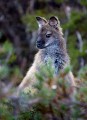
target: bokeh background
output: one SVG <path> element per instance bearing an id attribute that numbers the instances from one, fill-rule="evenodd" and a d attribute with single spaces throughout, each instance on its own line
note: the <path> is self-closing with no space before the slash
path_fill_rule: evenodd
<path id="1" fill-rule="evenodd" d="M 37 32 L 38 26 L 36 20 L 36 16 L 40 16 L 44 17 L 48 19 L 52 16 L 56 16 L 60 19 L 61 26 L 63 29 L 64 37 L 66 41 L 67 45 L 68 52 L 70 57 L 72 70 L 76 79 L 80 78 L 80 79 L 85 82 L 81 83 L 81 85 L 87 85 L 87 81 L 86 83 L 87 77 L 87 0 L 0 0 L 0 99 L 6 98 L 6 96 L 9 96 L 9 91 L 10 91 L 17 87 L 22 80 L 30 66 L 32 65 L 34 58 L 34 56 L 38 50 L 37 50 L 35 42 L 36 43 Z M 79 98 L 78 96 L 79 101 L 82 100 L 82 103 L 87 102 L 87 86 L 81 88 L 82 92 L 80 90 Z M 7 107 L 4 108 L 2 102 L 3 104 L 3 100 L 1 101 L 0 102 L 0 113 L 2 116 L 0 119 L 1 120 L 7 119 L 5 115 L 7 115 Z M 8 119 L 8 120 L 12 120 L 10 113 Z M 78 108 L 75 115 L 78 115 L 79 111 Z M 85 114 L 86 116 L 87 110 L 87 106 L 86 109 Z M 40 120 L 38 119 L 31 119 L 34 120 Z M 85 117 L 84 119 L 81 120 L 85 120 Z M 81 110 L 83 110 L 82 107 Z M 3 116 L 4 113 L 4 118 Z"/>
<path id="2" fill-rule="evenodd" d="M 67 43 L 67 46 L 68 52 L 70 56 L 71 61 L 72 69 L 75 75 L 77 75 L 78 70 L 87 64 L 87 1 L 85 0 L 0 0 L 0 78 L 3 82 L 5 79 L 6 83 L 7 83 L 13 79 L 16 79 L 21 80 L 21 79 L 25 74 L 28 69 L 31 65 L 33 61 L 34 56 L 37 51 L 36 45 L 35 44 L 37 33 L 37 27 L 38 29 L 37 23 L 35 17 L 38 16 L 46 17 L 47 19 L 51 16 L 58 16 L 60 22 L 63 29 L 64 37 Z"/>

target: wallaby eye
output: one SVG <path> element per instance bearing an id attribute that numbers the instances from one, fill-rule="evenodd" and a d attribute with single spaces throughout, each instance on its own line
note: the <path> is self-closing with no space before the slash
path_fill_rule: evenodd
<path id="1" fill-rule="evenodd" d="M 46 34 L 46 38 L 52 37 L 51 36 L 52 34 L 49 30 Z"/>

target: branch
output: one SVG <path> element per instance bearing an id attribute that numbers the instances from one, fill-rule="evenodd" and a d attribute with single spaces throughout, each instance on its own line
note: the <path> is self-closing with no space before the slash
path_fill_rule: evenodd
<path id="1" fill-rule="evenodd" d="M 83 48 L 83 42 L 82 37 L 79 31 L 76 31 L 76 35 L 79 43 L 78 46 L 79 44 L 79 51 L 82 52 Z"/>

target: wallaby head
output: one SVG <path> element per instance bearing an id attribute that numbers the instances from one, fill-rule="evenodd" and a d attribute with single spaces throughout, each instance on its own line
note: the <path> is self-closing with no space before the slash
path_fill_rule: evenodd
<path id="1" fill-rule="evenodd" d="M 49 20 L 44 19 L 46 18 L 40 17 L 36 17 L 39 27 L 37 41 L 36 42 L 37 48 L 42 49 L 46 48 L 52 45 L 53 43 L 58 42 L 59 42 L 59 44 L 61 47 L 62 49 L 63 45 L 63 41 L 64 43 L 63 39 L 61 39 L 63 34 L 62 31 L 61 26 L 60 28 L 60 23 L 57 17 L 53 16 L 52 17 L 51 16 Z"/>

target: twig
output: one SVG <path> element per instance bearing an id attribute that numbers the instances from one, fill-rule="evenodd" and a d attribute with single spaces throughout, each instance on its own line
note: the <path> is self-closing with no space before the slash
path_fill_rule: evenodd
<path id="1" fill-rule="evenodd" d="M 76 35 L 79 43 L 78 45 L 79 47 L 79 51 L 82 52 L 83 48 L 83 42 L 82 37 L 79 31 L 76 31 Z"/>
<path id="2" fill-rule="evenodd" d="M 69 30 L 67 28 L 64 35 L 64 37 L 67 43 L 67 39 L 69 34 Z"/>
<path id="3" fill-rule="evenodd" d="M 76 31 L 76 35 L 79 43 L 78 44 L 79 50 L 81 54 L 83 50 L 83 42 L 82 37 L 79 31 Z M 84 65 L 84 60 L 81 56 L 80 61 L 80 67 L 83 67 Z"/>

